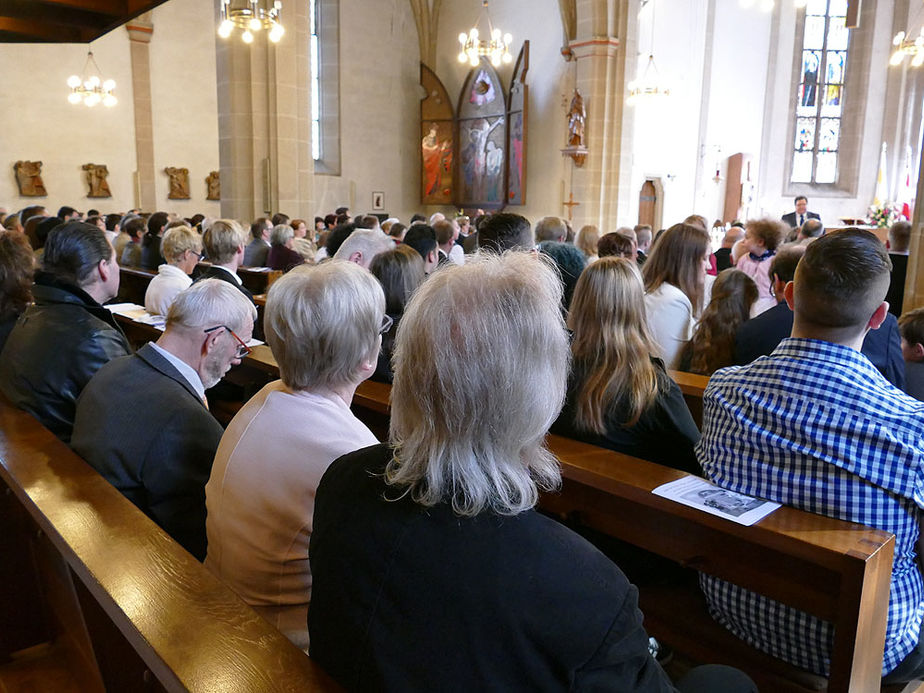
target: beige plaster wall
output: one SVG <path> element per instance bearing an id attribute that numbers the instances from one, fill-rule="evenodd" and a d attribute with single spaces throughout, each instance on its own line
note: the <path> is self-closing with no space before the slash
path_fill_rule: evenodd
<path id="1" fill-rule="evenodd" d="M 419 209 L 417 135 L 419 127 L 419 53 L 415 23 L 408 0 L 340 0 L 340 106 L 341 176 L 315 175 L 313 186 L 316 215 L 332 212 L 339 205 L 349 205 L 354 214 L 371 212 L 372 192 L 384 191 L 386 212 L 406 220 Z"/>
<path id="2" fill-rule="evenodd" d="M 123 29 L 101 38 L 91 46 L 103 77 L 115 79 L 118 104 L 114 107 L 73 105 L 68 102 L 67 77 L 81 72 L 86 58 L 87 46 L 80 44 L 0 44 L 0 69 L 3 75 L 3 86 L 0 90 L 0 111 L 3 115 L 0 131 L 0 204 L 14 210 L 41 201 L 53 215 L 60 206 L 67 204 L 83 211 L 93 206 L 103 212 L 122 211 L 134 205 L 133 173 L 135 168 L 134 127 L 132 109 L 131 76 L 128 40 Z M 24 198 L 19 196 L 13 169 L 14 161 L 21 160 L 43 160 L 42 176 L 49 195 L 44 198 Z M 108 180 L 113 197 L 109 199 L 89 199 L 82 164 L 107 164 L 110 174 Z"/>
<path id="3" fill-rule="evenodd" d="M 219 214 L 219 202 L 206 200 L 207 190 L 205 179 L 209 172 L 219 169 L 217 98 L 214 17 L 210 3 L 199 0 L 172 0 L 155 9 L 152 14 L 154 29 L 150 44 L 150 55 L 156 192 L 157 208 L 189 217 L 197 212 L 213 217 Z M 168 178 L 162 169 L 169 166 L 189 168 L 191 200 L 168 200 Z"/>
<path id="4" fill-rule="evenodd" d="M 85 211 L 92 206 L 103 212 L 124 211 L 136 205 L 134 177 L 136 166 L 130 49 L 127 31 L 121 26 L 91 44 L 104 79 L 115 79 L 118 104 L 111 108 L 68 104 L 66 78 L 83 70 L 87 47 L 79 44 L 0 44 L 0 67 L 4 76 L 0 99 L 3 126 L 0 130 L 0 205 L 16 210 L 42 198 L 20 198 L 12 166 L 17 159 L 43 160 L 43 179 L 49 195 L 42 200 L 53 214 L 64 203 Z M 199 0 L 171 0 L 152 12 L 154 31 L 150 45 L 155 164 L 157 171 L 157 208 L 187 216 L 197 212 L 216 215 L 219 203 L 206 201 L 205 175 L 218 168 L 217 108 L 213 22 L 210 5 Z M 82 163 L 107 164 L 112 199 L 88 199 Z M 190 168 L 191 201 L 167 200 L 167 176 L 161 172 L 166 165 Z"/>

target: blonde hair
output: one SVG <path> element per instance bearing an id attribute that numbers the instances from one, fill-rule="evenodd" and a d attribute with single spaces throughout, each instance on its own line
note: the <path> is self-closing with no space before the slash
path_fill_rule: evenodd
<path id="1" fill-rule="evenodd" d="M 588 258 L 597 255 L 597 244 L 600 238 L 600 233 L 598 227 L 591 225 L 585 225 L 579 231 L 575 240 L 575 246 Z"/>
<path id="2" fill-rule="evenodd" d="M 559 308 L 563 289 L 549 261 L 528 253 L 514 251 L 499 255 L 480 253 L 461 266 L 446 266 L 426 280 L 414 294 L 398 327 L 395 352 L 390 439 L 395 453 L 384 474 L 387 484 L 404 488 L 418 504 L 429 507 L 447 501 L 458 516 L 474 516 L 485 510 L 512 516 L 536 504 L 539 489 L 553 489 L 560 481 L 557 459 L 543 446 L 547 430 L 558 414 L 564 399 L 569 362 L 567 337 Z M 465 362 L 465 368 L 448 370 L 445 365 Z"/>
<path id="3" fill-rule="evenodd" d="M 175 264 L 181 262 L 186 251 L 192 251 L 197 254 L 201 253 L 202 245 L 202 239 L 200 235 L 189 227 L 184 225 L 170 228 L 165 233 L 162 240 L 162 254 L 169 264 Z"/>
<path id="4" fill-rule="evenodd" d="M 709 248 L 710 238 L 705 229 L 684 222 L 673 226 L 662 233 L 656 241 L 649 257 L 642 268 L 645 290 L 650 293 L 656 290 L 664 283 L 670 284 L 680 289 L 690 301 L 695 315 L 699 315 L 703 306 L 705 273 L 703 267 L 703 260 Z"/>
<path id="5" fill-rule="evenodd" d="M 363 361 L 375 361 L 379 347 L 379 332 L 385 312 L 385 297 L 377 280 L 365 270 L 353 263 L 340 260 L 333 260 L 314 266 L 299 265 L 273 283 L 268 293 L 264 318 L 264 329 L 267 341 L 278 363 L 281 379 L 291 390 L 306 390 L 337 387 L 355 382 L 358 370 Z"/>
<path id="6" fill-rule="evenodd" d="M 232 219 L 218 219 L 213 221 L 203 236 L 203 242 L 207 252 L 209 261 L 218 265 L 227 264 L 247 241 L 247 234 L 238 222 Z"/>
<path id="7" fill-rule="evenodd" d="M 575 401 L 575 427 L 602 435 L 606 432 L 604 419 L 608 406 L 615 400 L 627 402 L 628 417 L 623 426 L 632 426 L 655 400 L 661 388 L 656 367 L 649 357 L 656 349 L 648 331 L 642 285 L 634 261 L 612 256 L 602 258 L 585 269 L 577 283 L 567 324 L 574 333 L 571 347 L 575 371 L 584 377 Z"/>

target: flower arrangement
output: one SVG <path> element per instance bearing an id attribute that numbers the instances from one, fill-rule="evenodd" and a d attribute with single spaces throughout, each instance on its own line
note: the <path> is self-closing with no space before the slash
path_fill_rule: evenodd
<path id="1" fill-rule="evenodd" d="M 868 210 L 867 215 L 867 221 L 869 225 L 882 228 L 889 227 L 903 218 L 901 206 L 892 203 L 886 202 L 880 205 L 871 205 Z"/>

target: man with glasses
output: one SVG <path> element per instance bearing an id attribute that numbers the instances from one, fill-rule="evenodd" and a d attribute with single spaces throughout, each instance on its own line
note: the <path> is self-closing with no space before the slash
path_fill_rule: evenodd
<path id="1" fill-rule="evenodd" d="M 105 478 L 199 560 L 205 559 L 206 547 L 204 490 L 223 429 L 209 412 L 205 393 L 251 350 L 245 344 L 251 339 L 256 309 L 232 284 L 213 279 L 201 281 L 177 295 L 168 312 L 165 332 L 156 342 L 145 345 L 135 355 L 115 360 L 99 371 L 79 398 L 71 447 Z"/>

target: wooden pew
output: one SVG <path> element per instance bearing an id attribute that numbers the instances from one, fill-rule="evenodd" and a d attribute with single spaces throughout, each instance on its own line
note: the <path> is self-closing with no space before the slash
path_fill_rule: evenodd
<path id="1" fill-rule="evenodd" d="M 0 400 L 0 500 L 5 534 L 16 533 L 21 550 L 0 555 L 4 567 L 12 566 L 42 588 L 39 593 L 15 591 L 17 584 L 0 583 L 3 602 L 19 601 L 30 621 L 48 619 L 38 633 L 33 625 L 4 621 L 4 642 L 23 648 L 51 635 L 64 648 L 79 691 L 291 691 L 340 690 L 326 674 L 84 462 L 29 415 Z M 10 543 L 3 541 L 0 549 L 9 550 Z"/>
<path id="2" fill-rule="evenodd" d="M 145 302 L 145 293 L 150 282 L 157 273 L 157 272 L 140 268 L 132 267 L 120 267 L 120 282 L 118 296 L 118 302 L 126 302 L 135 303 L 143 306 Z"/>
<path id="3" fill-rule="evenodd" d="M 763 691 L 878 691 L 887 616 L 894 537 L 880 530 L 783 507 L 749 528 L 655 496 L 651 489 L 687 475 L 672 469 L 551 434 L 546 443 L 561 462 L 563 481 L 561 492 L 543 494 L 539 505 L 544 511 L 640 547 L 695 570 L 715 575 L 835 623 L 835 639 L 829 680 L 807 673 L 752 648 L 710 619 L 697 583 L 641 588 L 640 603 L 648 632 L 698 662 L 731 664 L 747 672 Z M 367 381 L 358 387 L 353 405 L 362 419 L 388 412 L 390 386 Z"/>
<path id="4" fill-rule="evenodd" d="M 670 377 L 678 384 L 684 397 L 686 403 L 697 426 L 701 429 L 702 425 L 703 394 L 708 383 L 709 376 L 705 376 L 681 371 L 669 371 Z"/>
<path id="5" fill-rule="evenodd" d="M 881 531 L 783 507 L 752 527 L 745 527 L 653 495 L 651 489 L 686 475 L 682 472 L 552 434 L 546 442 L 562 464 L 562 492 L 542 495 L 539 507 L 557 517 L 603 533 L 665 557 L 685 567 L 716 575 L 835 623 L 836 631 L 830 680 L 804 672 L 751 648 L 710 619 L 696 582 L 659 588 L 643 587 L 640 599 L 648 632 L 699 662 L 728 663 L 746 671 L 764 691 L 878 690 L 886 622 L 894 536 Z M 382 440 L 387 433 L 390 385 L 367 381 L 358 386 L 352 408 Z M 261 345 L 238 367 L 264 382 L 278 377 L 278 366 L 269 348 Z M 701 399 L 708 377 L 673 372 L 687 396 Z"/>

